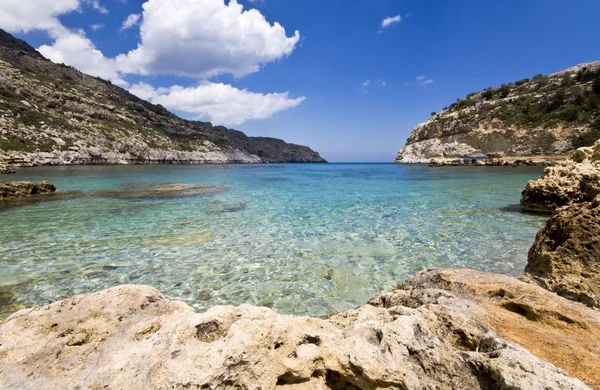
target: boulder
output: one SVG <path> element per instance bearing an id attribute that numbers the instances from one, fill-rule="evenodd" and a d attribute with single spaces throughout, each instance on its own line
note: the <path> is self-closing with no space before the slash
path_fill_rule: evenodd
<path id="1" fill-rule="evenodd" d="M 38 182 L 38 183 L 23 181 L 14 181 L 7 183 L 0 183 L 0 200 L 9 200 L 34 196 L 52 193 L 56 191 L 56 187 L 52 184 L 46 181 Z"/>
<path id="2" fill-rule="evenodd" d="M 561 207 L 574 202 L 583 202 L 593 200 L 600 192 L 600 163 L 586 160 L 581 163 L 573 161 L 568 161 L 555 166 L 546 168 L 542 177 L 536 180 L 529 181 L 525 189 L 522 194 L 521 205 L 522 209 L 528 211 L 547 212 L 551 213 Z"/>
<path id="3" fill-rule="evenodd" d="M 530 250 L 525 275 L 538 283 L 545 288 L 569 299 L 581 302 L 591 307 L 600 308 L 600 195 L 593 202 L 577 203 L 561 208 L 547 223 L 544 229 L 538 232 L 534 243 Z"/>
<path id="4" fill-rule="evenodd" d="M 11 167 L 7 165 L 0 164 L 0 174 L 13 174 L 17 172 Z"/>
<path id="5" fill-rule="evenodd" d="M 592 386 L 600 386 L 600 375 L 594 368 L 600 366 L 599 349 L 600 313 L 513 278 L 464 270 L 425 271 L 389 292 L 356 309 L 324 318 L 297 317 L 278 314 L 270 309 L 244 305 L 237 307 L 219 306 L 200 314 L 184 303 L 167 299 L 155 289 L 145 286 L 122 286 L 57 302 L 40 309 L 26 309 L 13 314 L 0 328 L 0 389 L 68 388 L 155 389 L 442 389 L 588 389 L 586 385 L 543 359 L 549 356 Z M 510 340 L 519 337 L 538 348 L 535 355 Z M 546 339 L 548 330 L 555 330 L 549 343 L 539 342 Z M 569 340 L 562 348 L 545 349 Z M 566 358 L 577 353 L 578 361 Z"/>

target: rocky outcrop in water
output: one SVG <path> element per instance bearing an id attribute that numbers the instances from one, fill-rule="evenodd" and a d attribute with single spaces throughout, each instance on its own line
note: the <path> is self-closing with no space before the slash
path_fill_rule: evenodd
<path id="1" fill-rule="evenodd" d="M 216 163 L 309 162 L 326 162 L 322 157 L 308 147 L 286 143 L 278 139 L 262 137 L 248 137 L 244 133 L 206 122 L 184 120 L 170 113 L 163 106 L 151 104 L 104 80 L 84 74 L 71 67 L 49 61 L 26 43 L 0 30 L 0 162 L 18 165 L 107 164 Z"/>
<path id="2" fill-rule="evenodd" d="M 580 302 L 591 307 L 600 308 L 600 196 L 591 202 L 577 203 L 561 208 L 548 222 L 545 228 L 538 233 L 534 244 L 530 250 L 527 266 L 525 270 L 527 276 L 533 279 L 543 287 L 569 299 Z"/>
<path id="3" fill-rule="evenodd" d="M 404 163 L 427 163 L 434 159 L 440 162 L 452 160 L 464 155 L 486 155 L 492 153 L 531 158 L 541 155 L 559 156 L 572 151 L 577 147 L 590 145 L 600 137 L 600 61 L 577 66 L 548 76 L 538 75 L 512 83 L 504 84 L 499 88 L 488 88 L 482 92 L 472 93 L 450 105 L 438 113 L 432 113 L 431 118 L 413 129 L 404 147 L 400 149 L 395 162 Z"/>
<path id="4" fill-rule="evenodd" d="M 280 315 L 269 309 L 243 305 L 239 307 L 215 307 L 200 315 L 184 303 L 167 299 L 152 287 L 122 286 L 97 293 L 73 297 L 36 310 L 29 309 L 13 314 L 0 328 L 0 387 L 10 389 L 78 387 L 82 388 L 207 389 L 421 389 L 426 388 L 449 389 L 485 388 L 490 389 L 587 389 L 586 385 L 543 359 L 561 365 L 593 386 L 600 386 L 600 379 L 594 369 L 600 362 L 593 348 L 599 348 L 600 314 L 513 278 L 470 271 L 440 270 L 421 273 L 393 290 L 356 309 L 323 319 Z M 509 340 L 523 338 L 538 357 Z M 540 343 L 549 330 L 555 332 L 549 343 Z M 572 352 L 586 358 L 574 363 Z M 568 346 L 554 347 L 568 341 Z"/>
<path id="5" fill-rule="evenodd" d="M 23 181 L 12 181 L 14 182 L 0 183 L 0 200 L 10 200 L 35 196 L 53 193 L 56 191 L 56 187 L 52 184 L 46 181 L 38 182 L 38 183 Z"/>
<path id="6" fill-rule="evenodd" d="M 0 164 L 0 174 L 12 174 L 17 172 L 11 167 L 7 165 L 1 164 Z"/>
<path id="7" fill-rule="evenodd" d="M 600 140 L 592 147 L 581 148 L 575 151 L 570 160 L 553 167 L 546 168 L 542 177 L 536 180 L 529 181 L 522 194 L 521 205 L 522 209 L 529 211 L 554 212 L 560 207 L 576 202 L 587 202 L 593 200 L 600 192 Z"/>

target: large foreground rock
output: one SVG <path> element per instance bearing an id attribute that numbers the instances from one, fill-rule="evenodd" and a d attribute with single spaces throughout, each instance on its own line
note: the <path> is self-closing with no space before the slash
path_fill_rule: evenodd
<path id="1" fill-rule="evenodd" d="M 52 389 L 75 388 L 106 389 L 473 389 L 586 389 L 586 385 L 543 359 L 559 364 L 591 385 L 600 388 L 600 380 L 597 368 L 600 364 L 600 313 L 513 278 L 470 271 L 442 270 L 421 273 L 392 292 L 385 294 L 358 308 L 326 319 L 280 315 L 269 309 L 243 305 L 239 307 L 220 306 L 200 315 L 184 303 L 167 299 L 152 287 L 123 286 L 58 302 L 37 310 L 29 309 L 13 314 L 0 328 L 0 389 Z M 509 340 L 520 342 L 537 356 Z"/>
<path id="2" fill-rule="evenodd" d="M 560 209 L 548 222 L 545 228 L 538 232 L 535 242 L 529 253 L 528 264 L 525 270 L 527 276 L 532 278 L 543 287 L 569 299 L 581 302 L 589 306 L 600 308 L 600 196 L 592 202 L 576 203 Z"/>
<path id="3" fill-rule="evenodd" d="M 600 140 L 592 147 L 578 149 L 573 155 L 570 160 L 553 167 L 546 168 L 542 177 L 536 180 L 529 181 L 522 194 L 521 207 L 525 210 L 529 211 L 552 212 L 563 206 L 576 202 L 584 202 L 593 200 L 600 192 Z"/>
<path id="4" fill-rule="evenodd" d="M 24 198 L 39 195 L 48 194 L 56 191 L 56 187 L 52 184 L 46 181 L 43 181 L 38 183 L 23 181 L 14 181 L 7 183 L 0 183 L 0 200 L 8 200 L 20 198 Z"/>

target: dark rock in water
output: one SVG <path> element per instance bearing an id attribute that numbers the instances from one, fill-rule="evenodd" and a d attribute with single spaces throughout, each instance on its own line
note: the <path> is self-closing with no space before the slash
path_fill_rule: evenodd
<path id="1" fill-rule="evenodd" d="M 146 199 L 152 199 L 174 197 L 179 197 L 194 196 L 214 193 L 225 190 L 227 188 L 221 186 L 182 184 L 164 184 L 134 189 L 116 190 L 108 190 L 96 192 L 99 196 L 122 199 L 131 199 L 135 200 Z"/>
<path id="2" fill-rule="evenodd" d="M 13 174 L 17 172 L 11 167 L 7 165 L 0 164 L 0 174 Z"/>
<path id="3" fill-rule="evenodd" d="M 529 253 L 528 264 L 525 269 L 525 276 L 531 278 L 543 287 L 568 299 L 581 302 L 591 307 L 600 308 L 600 196 L 592 202 L 578 203 L 560 209 L 548 222 L 544 229 L 537 233 L 535 242 Z"/>
<path id="4" fill-rule="evenodd" d="M 207 207 L 207 213 L 231 213 L 240 211 L 245 210 L 247 206 L 246 202 L 242 202 L 238 203 L 213 203 Z"/>
<path id="5" fill-rule="evenodd" d="M 38 183 L 23 181 L 13 181 L 15 182 L 3 183 L 0 184 L 0 200 L 9 200 L 34 196 L 52 193 L 56 191 L 56 187 L 52 184 L 46 181 L 43 181 Z"/>

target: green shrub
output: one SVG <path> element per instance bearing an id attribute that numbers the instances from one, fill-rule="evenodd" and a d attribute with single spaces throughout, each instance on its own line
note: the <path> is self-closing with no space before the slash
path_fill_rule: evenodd
<path id="1" fill-rule="evenodd" d="M 600 95 L 600 76 L 598 76 L 594 81 L 592 86 L 592 90 L 594 94 L 599 95 Z"/>
<path id="2" fill-rule="evenodd" d="M 527 83 L 531 80 L 527 78 L 524 79 L 520 80 L 515 82 L 515 85 L 519 86 Z"/>
<path id="3" fill-rule="evenodd" d="M 600 118 L 598 118 L 589 128 L 588 132 L 582 134 L 578 136 L 572 137 L 572 146 L 575 148 L 591 146 L 598 140 L 600 139 Z"/>
<path id="4" fill-rule="evenodd" d="M 490 100 L 493 96 L 494 94 L 492 90 L 491 89 L 487 89 L 484 93 L 483 91 L 482 98 L 483 96 L 486 100 Z"/>

